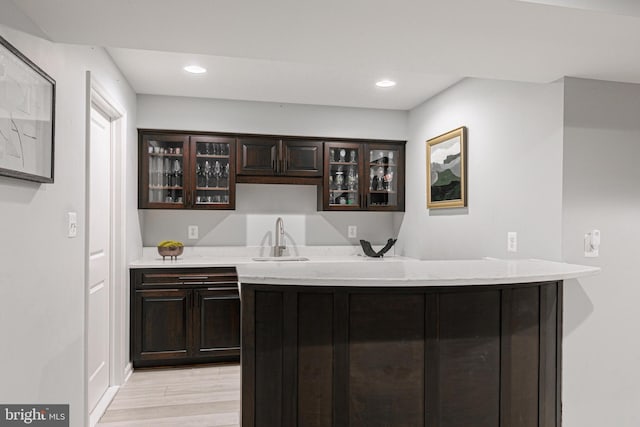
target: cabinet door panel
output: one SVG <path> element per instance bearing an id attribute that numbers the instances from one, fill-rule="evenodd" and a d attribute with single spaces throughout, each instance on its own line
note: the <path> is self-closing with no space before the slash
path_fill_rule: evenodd
<path id="1" fill-rule="evenodd" d="M 140 135 L 139 178 L 139 208 L 148 208 L 177 209 L 186 207 L 187 201 L 186 189 L 188 185 L 186 171 L 189 167 L 189 136 L 181 134 L 150 134 L 146 133 Z"/>
<path id="2" fill-rule="evenodd" d="M 191 308 L 191 291 L 173 289 L 175 290 L 141 290 L 135 292 L 135 302 L 136 316 L 134 320 L 135 350 L 134 354 L 139 356 L 140 360 L 167 359 L 174 359 L 187 357 L 191 346 L 191 318 L 190 314 Z"/>
<path id="3" fill-rule="evenodd" d="M 324 163 L 325 171 L 323 185 L 322 210 L 363 210 L 362 173 L 363 145 L 359 144 L 343 142 L 332 142 L 324 144 Z"/>
<path id="4" fill-rule="evenodd" d="M 278 144 L 279 140 L 274 138 L 238 138 L 238 145 L 237 173 L 243 175 L 265 175 L 270 176 L 276 174 L 278 155 Z"/>
<path id="5" fill-rule="evenodd" d="M 400 145 L 382 144 L 368 144 L 367 147 L 365 164 L 366 192 L 367 210 L 379 210 L 404 211 L 404 146 Z"/>
<path id="6" fill-rule="evenodd" d="M 322 151 L 323 143 L 319 141 L 291 140 L 284 141 L 283 150 L 284 166 L 281 171 L 284 175 L 291 176 L 320 177 L 323 171 L 322 156 Z"/>
<path id="7" fill-rule="evenodd" d="M 195 290 L 196 301 L 194 337 L 195 337 L 196 355 L 210 354 L 227 350 L 238 350 L 240 346 L 240 301 L 237 289 L 223 289 L 219 290 Z"/>
<path id="8" fill-rule="evenodd" d="M 196 209 L 235 209 L 235 139 L 230 137 L 216 136 L 191 136 L 191 162 L 192 166 L 189 171 L 190 182 L 189 207 Z"/>

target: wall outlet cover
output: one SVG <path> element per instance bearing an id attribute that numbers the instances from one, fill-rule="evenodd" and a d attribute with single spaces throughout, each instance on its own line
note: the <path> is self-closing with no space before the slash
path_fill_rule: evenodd
<path id="1" fill-rule="evenodd" d="M 347 233 L 347 237 L 350 238 L 357 238 L 357 226 L 355 225 L 349 225 L 348 228 Z"/>
<path id="2" fill-rule="evenodd" d="M 508 232 L 507 237 L 507 251 L 509 252 L 513 252 L 513 253 L 517 252 L 517 232 Z"/>
<path id="3" fill-rule="evenodd" d="M 199 230 L 197 225 L 189 225 L 188 228 L 188 239 L 198 239 L 199 237 Z"/>

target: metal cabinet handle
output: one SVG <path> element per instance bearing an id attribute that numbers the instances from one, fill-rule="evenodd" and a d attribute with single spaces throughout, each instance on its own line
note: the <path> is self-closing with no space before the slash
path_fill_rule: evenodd
<path id="1" fill-rule="evenodd" d="M 205 280 L 209 278 L 209 276 L 186 276 L 182 277 L 178 277 L 179 280 Z"/>
<path id="2" fill-rule="evenodd" d="M 238 290 L 238 288 L 236 287 L 211 287 L 206 290 L 213 291 L 219 291 Z"/>

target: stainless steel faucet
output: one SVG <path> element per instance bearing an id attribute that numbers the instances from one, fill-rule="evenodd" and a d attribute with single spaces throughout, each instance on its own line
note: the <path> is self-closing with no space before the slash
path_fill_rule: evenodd
<path id="1" fill-rule="evenodd" d="M 275 232 L 275 241 L 273 249 L 274 249 L 274 257 L 282 257 L 283 253 L 286 248 L 284 241 L 284 229 L 282 217 L 278 217 L 276 221 Z"/>

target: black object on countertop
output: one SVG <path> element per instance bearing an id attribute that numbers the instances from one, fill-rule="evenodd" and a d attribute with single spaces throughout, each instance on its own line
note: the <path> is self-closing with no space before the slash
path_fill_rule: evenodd
<path id="1" fill-rule="evenodd" d="M 396 243 L 397 239 L 389 238 L 385 246 L 378 252 L 374 251 L 369 241 L 364 240 L 360 240 L 361 246 L 366 256 L 373 257 L 383 257 L 385 253 L 389 251 L 394 244 Z"/>

